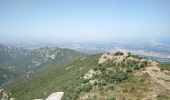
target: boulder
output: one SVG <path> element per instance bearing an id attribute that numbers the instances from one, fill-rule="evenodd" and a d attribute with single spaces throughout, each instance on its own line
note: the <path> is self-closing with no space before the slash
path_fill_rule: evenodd
<path id="1" fill-rule="evenodd" d="M 55 92 L 57 93 L 53 93 L 47 98 L 44 100 L 61 100 L 64 94 L 64 92 Z"/>

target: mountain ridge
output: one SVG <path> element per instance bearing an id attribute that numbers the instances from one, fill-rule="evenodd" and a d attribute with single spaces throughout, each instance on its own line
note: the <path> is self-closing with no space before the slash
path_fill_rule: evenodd
<path id="1" fill-rule="evenodd" d="M 0 45 L 0 55 L 1 53 L 0 60 L 0 68 L 2 68 L 11 72 L 14 74 L 15 74 L 16 78 L 21 77 L 29 77 L 29 75 L 39 72 L 39 71 L 51 66 L 56 65 L 57 65 L 67 62 L 65 61 L 69 62 L 82 56 L 86 54 L 84 54 L 70 49 L 54 47 L 46 47 L 32 50 L 10 46 Z"/>
<path id="2" fill-rule="evenodd" d="M 63 96 L 62 100 L 82 100 L 86 99 L 95 100 L 103 100 L 126 99 L 162 99 L 169 100 L 169 90 L 164 86 L 169 86 L 168 80 L 170 80 L 169 76 L 164 79 L 159 79 L 158 75 L 155 80 L 151 74 L 152 73 L 156 73 L 152 75 L 154 75 L 158 73 L 163 74 L 162 73 L 166 74 L 170 73 L 168 65 L 164 65 L 162 66 L 159 62 L 153 61 L 149 59 L 143 58 L 133 54 L 120 51 L 116 52 L 86 56 L 85 56 L 70 63 L 64 64 L 59 67 L 52 68 L 40 73 L 40 74 L 32 77 L 32 78 L 25 82 L 5 88 L 12 93 L 11 97 L 17 98 L 17 100 L 21 100 L 23 99 L 27 100 L 39 98 L 46 99 L 51 93 L 60 92 L 64 92 L 64 96 Z M 151 71 L 147 69 L 153 68 Z M 159 83 L 163 81 L 163 85 Z M 155 65 L 154 63 L 158 63 Z M 154 67 L 151 66 L 154 65 Z"/>

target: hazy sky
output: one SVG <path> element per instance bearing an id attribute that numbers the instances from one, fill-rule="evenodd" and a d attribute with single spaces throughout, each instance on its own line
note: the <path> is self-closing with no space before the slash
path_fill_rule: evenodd
<path id="1" fill-rule="evenodd" d="M 3 40 L 49 40 L 74 40 L 78 41 L 83 40 L 83 41 L 94 40 L 107 40 L 135 38 L 165 38 L 170 39 L 170 0 L 0 0 L 0 39 Z"/>

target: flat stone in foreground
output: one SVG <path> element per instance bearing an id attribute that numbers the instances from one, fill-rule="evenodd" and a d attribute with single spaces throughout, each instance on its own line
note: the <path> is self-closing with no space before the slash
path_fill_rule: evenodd
<path id="1" fill-rule="evenodd" d="M 61 100 L 64 94 L 64 92 L 55 92 L 57 93 L 53 93 L 47 98 L 45 99 L 47 100 Z"/>

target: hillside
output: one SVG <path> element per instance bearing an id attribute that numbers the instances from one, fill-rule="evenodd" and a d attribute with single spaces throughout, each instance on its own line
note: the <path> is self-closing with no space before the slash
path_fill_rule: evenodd
<path id="1" fill-rule="evenodd" d="M 84 55 L 84 54 L 81 53 L 70 49 L 61 48 L 53 47 L 48 47 L 36 49 L 33 50 L 20 48 L 9 46 L 0 45 L 0 68 L 7 70 L 11 72 L 16 76 L 15 79 L 20 78 L 28 77 L 31 75 L 41 71 L 42 70 L 48 67 L 53 67 L 53 65 L 58 65 L 62 64 L 66 62 L 70 62 Z M 1 84 L 8 81 L 8 80 L 2 82 L 2 80 L 0 80 L 1 82 L 0 81 Z M 0 74 L 2 74 L 1 72 Z"/>
<path id="2" fill-rule="evenodd" d="M 101 55 L 100 54 L 88 56 L 83 57 L 70 63 L 68 63 L 58 66 L 56 66 L 50 69 L 42 71 L 42 72 L 30 78 L 26 81 L 21 83 L 17 83 L 7 87 L 5 89 L 13 95 L 10 95 L 18 100 L 30 100 L 39 98 L 44 99 L 48 97 L 52 93 L 63 91 L 64 93 L 63 100 L 115 100 L 128 99 L 132 100 L 141 99 L 147 99 L 170 100 L 170 69 L 169 71 L 170 65 L 166 64 L 161 64 L 158 62 L 147 59 L 142 58 L 132 54 L 124 52 L 112 52 L 114 53 L 109 53 Z"/>
<path id="3" fill-rule="evenodd" d="M 82 76 L 92 67 L 96 65 L 97 65 L 100 55 L 93 55 L 91 56 L 86 56 L 74 61 L 70 63 L 66 63 L 59 66 L 53 66 L 53 68 L 48 69 L 41 72 L 28 79 L 27 81 L 20 83 L 13 84 L 9 86 L 8 86 L 6 90 L 10 91 L 12 94 L 11 98 L 12 97 L 16 98 L 18 100 L 30 100 L 38 98 L 45 98 L 52 93 L 56 91 L 65 91 L 66 93 L 65 89 L 68 85 L 69 88 L 71 84 L 74 84 L 76 86 L 78 79 Z"/>
<path id="4" fill-rule="evenodd" d="M 7 46 L 0 44 L 0 56 L 1 54 L 0 59 L 0 64 L 3 63 L 4 63 L 4 64 L 15 60 L 16 59 L 20 58 L 21 57 L 26 57 L 28 54 L 29 52 L 30 51 L 22 48 L 20 48 L 13 46 Z"/>
<path id="5" fill-rule="evenodd" d="M 9 80 L 14 78 L 16 76 L 11 72 L 2 68 L 0 68 L 0 84 L 2 84 Z"/>
<path id="6" fill-rule="evenodd" d="M 83 83 L 81 82 L 80 86 L 78 86 L 79 92 L 78 96 L 76 97 L 80 100 L 115 100 L 128 99 L 132 100 L 145 99 L 149 99 L 154 100 L 152 99 L 169 100 L 170 98 L 170 82 L 170 73 L 168 70 L 170 66 L 168 65 L 160 65 L 160 63 L 148 59 L 144 59 L 140 57 L 124 52 L 114 52 L 116 53 L 102 55 L 97 66 L 91 69 L 82 79 Z M 89 77 L 86 76 L 91 76 Z"/>

